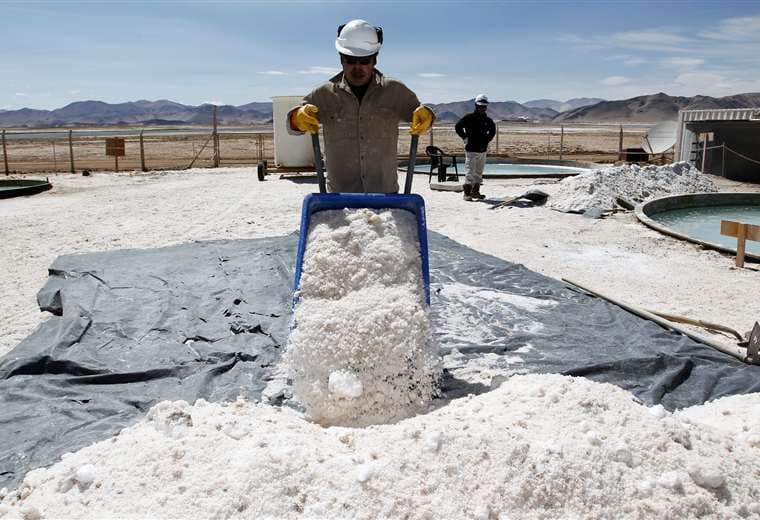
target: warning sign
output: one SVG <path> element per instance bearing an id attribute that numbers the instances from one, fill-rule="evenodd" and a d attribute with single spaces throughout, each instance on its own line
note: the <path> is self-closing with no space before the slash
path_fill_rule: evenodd
<path id="1" fill-rule="evenodd" d="M 120 137 L 115 137 L 111 138 L 106 138 L 106 155 L 108 156 L 121 157 L 125 156 L 125 139 Z"/>

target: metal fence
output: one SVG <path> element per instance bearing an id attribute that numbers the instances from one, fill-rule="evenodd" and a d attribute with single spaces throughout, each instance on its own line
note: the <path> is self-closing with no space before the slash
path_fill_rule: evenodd
<path id="1" fill-rule="evenodd" d="M 42 131 L 3 130 L 3 154 L 5 173 L 60 172 L 91 170 L 115 170 L 116 159 L 105 155 L 105 137 L 122 137 L 125 141 L 125 156 L 118 158 L 118 169 L 125 170 L 183 169 L 191 166 L 200 167 L 256 165 L 260 160 L 274 160 L 274 136 L 270 126 L 247 131 L 219 129 L 216 141 L 211 129 L 141 130 L 121 129 L 113 130 L 81 129 Z M 624 149 L 639 147 L 647 128 L 641 125 L 602 125 L 499 122 L 497 134 L 489 147 L 489 154 L 513 157 L 612 161 L 624 158 Z M 464 143 L 456 134 L 453 124 L 436 124 L 430 133 L 421 138 L 419 155 L 424 158 L 424 147 L 434 145 L 449 153 L 464 155 Z M 410 140 L 407 125 L 399 128 L 398 155 L 403 158 L 408 154 Z"/>
<path id="2" fill-rule="evenodd" d="M 92 135 L 98 132 L 73 130 L 69 132 L 6 132 L 3 147 L 5 173 L 48 172 L 63 172 L 89 170 L 115 170 L 117 160 L 105 155 L 105 135 Z M 125 142 L 125 156 L 118 158 L 118 169 L 125 170 L 183 169 L 190 166 L 203 167 L 216 166 L 212 134 L 174 132 L 154 135 L 121 135 L 117 132 L 108 132 L 107 137 L 122 137 Z M 218 133 L 218 149 L 219 165 L 227 166 L 256 164 L 260 160 L 273 158 L 274 152 L 273 132 L 250 132 Z"/>

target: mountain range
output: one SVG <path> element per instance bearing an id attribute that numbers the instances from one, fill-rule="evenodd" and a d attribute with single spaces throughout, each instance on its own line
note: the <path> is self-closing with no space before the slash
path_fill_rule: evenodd
<path id="1" fill-rule="evenodd" d="M 563 102 L 547 99 L 534 100 L 523 103 L 523 105 L 529 108 L 549 108 L 559 113 L 578 108 L 593 105 L 606 100 L 599 98 L 574 98 Z"/>
<path id="2" fill-rule="evenodd" d="M 653 95 L 641 96 L 619 101 L 607 101 L 566 111 L 555 117 L 554 121 L 583 122 L 589 121 L 601 122 L 655 123 L 661 121 L 677 119 L 679 109 L 711 109 L 754 108 L 760 106 L 760 93 L 750 93 L 716 98 L 707 96 L 681 97 L 673 97 L 661 92 Z"/>
<path id="3" fill-rule="evenodd" d="M 760 106 L 760 93 L 749 93 L 717 98 L 706 96 L 676 97 L 659 93 L 610 102 L 597 98 L 578 98 L 562 101 L 543 99 L 520 103 L 513 101 L 494 101 L 489 104 L 488 114 L 495 120 L 514 121 L 597 122 L 616 123 L 654 123 L 665 120 L 675 120 L 680 109 L 748 108 Z M 169 125 L 210 125 L 214 105 L 204 104 L 197 106 L 187 105 L 167 100 L 141 101 L 112 104 L 99 101 L 79 101 L 56 110 L 39 110 L 27 108 L 16 110 L 0 110 L 0 127 L 45 127 L 68 126 L 140 125 L 150 126 Z M 239 106 L 223 105 L 217 108 L 219 125 L 247 125 L 272 123 L 272 102 L 254 102 Z M 474 99 L 430 105 L 440 122 L 453 122 L 474 109 Z"/>

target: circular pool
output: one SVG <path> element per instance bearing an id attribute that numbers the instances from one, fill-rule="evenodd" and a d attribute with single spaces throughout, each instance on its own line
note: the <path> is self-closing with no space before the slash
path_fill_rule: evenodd
<path id="1" fill-rule="evenodd" d="M 0 180 L 0 199 L 22 196 L 27 196 L 51 189 L 52 185 L 46 180 L 24 179 L 26 180 Z"/>
<path id="2" fill-rule="evenodd" d="M 497 175 L 512 176 L 535 176 L 539 177 L 560 176 L 567 176 L 576 175 L 589 170 L 584 167 L 545 164 L 523 163 L 487 163 L 484 168 L 484 176 L 489 177 L 493 177 Z"/>
<path id="3" fill-rule="evenodd" d="M 751 224 L 760 225 L 760 193 L 706 193 L 700 194 L 668 196 L 655 199 L 637 207 L 636 214 L 640 221 L 657 231 L 713 249 L 729 253 L 736 254 L 736 238 L 720 235 L 720 220 L 731 220 Z M 760 262 L 760 242 L 746 241 L 746 257 Z"/>
<path id="4" fill-rule="evenodd" d="M 549 177 L 562 178 L 577 175 L 584 172 L 603 167 L 604 166 L 595 163 L 582 161 L 526 159 L 511 159 L 495 157 L 488 157 L 484 169 L 483 178 L 542 177 Z M 465 176 L 465 157 L 457 155 L 457 170 L 460 176 Z M 429 165 L 429 158 L 420 158 L 415 169 L 415 173 L 429 173 L 421 170 Z M 446 171 L 447 176 L 454 175 L 454 168 L 448 164 Z M 437 167 L 433 172 L 434 177 L 438 172 Z M 399 166 L 403 166 L 407 163 L 403 161 Z"/>

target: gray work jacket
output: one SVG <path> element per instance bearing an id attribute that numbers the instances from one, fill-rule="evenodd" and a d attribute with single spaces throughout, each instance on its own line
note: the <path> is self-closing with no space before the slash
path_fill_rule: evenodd
<path id="1" fill-rule="evenodd" d="M 323 128 L 324 134 L 328 192 L 379 193 L 394 193 L 398 191 L 397 153 L 398 127 L 400 121 L 411 122 L 413 112 L 420 104 L 416 95 L 401 82 L 385 76 L 377 70 L 360 103 L 345 80 L 342 71 L 304 97 L 304 102 L 317 106 L 319 110 L 317 116 Z"/>

